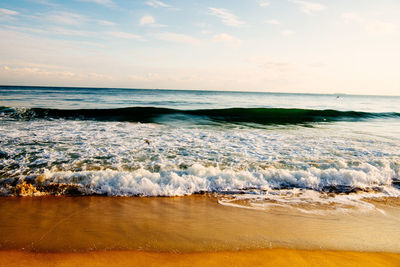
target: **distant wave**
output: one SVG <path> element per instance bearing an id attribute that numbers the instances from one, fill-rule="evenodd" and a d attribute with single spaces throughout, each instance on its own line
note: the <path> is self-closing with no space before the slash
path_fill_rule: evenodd
<path id="1" fill-rule="evenodd" d="M 169 115 L 185 115 L 179 118 L 183 119 L 187 116 L 207 118 L 214 121 L 225 122 L 239 122 L 265 124 L 297 124 L 315 122 L 350 121 L 359 121 L 374 118 L 400 118 L 400 113 L 391 112 L 381 113 L 377 113 L 354 111 L 343 111 L 327 109 L 327 110 L 276 108 L 242 108 L 208 109 L 184 110 L 166 108 L 150 107 L 133 107 L 110 109 L 60 109 L 38 108 L 18 108 L 0 107 L 0 116 L 6 116 L 18 119 L 28 120 L 37 118 L 48 119 L 90 120 L 107 121 L 145 122 L 154 122 L 164 116 Z"/>

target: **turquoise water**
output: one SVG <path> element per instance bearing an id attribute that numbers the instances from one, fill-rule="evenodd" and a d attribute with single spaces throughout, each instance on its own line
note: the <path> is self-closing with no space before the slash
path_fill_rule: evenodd
<path id="1" fill-rule="evenodd" d="M 208 109 L 231 108 L 289 108 L 312 109 L 330 109 L 344 111 L 389 112 L 400 112 L 400 97 L 386 96 L 333 95 L 307 94 L 263 93 L 251 92 L 230 92 L 208 91 L 176 90 L 121 89 L 109 88 L 29 87 L 10 87 L 0 86 L 0 106 L 31 107 L 61 109 L 79 109 L 84 108 L 95 109 L 118 108 L 140 106 L 146 106 L 179 109 Z"/>
<path id="2" fill-rule="evenodd" d="M 400 164 L 400 97 L 229 92 L 124 89 L 101 88 L 4 87 L 0 88 L 0 193 L 4 195 L 19 194 L 17 186 L 26 182 L 38 188 L 36 194 L 97 194 L 119 196 L 166 196 L 187 195 L 203 192 L 217 193 L 233 199 L 245 197 L 252 205 L 255 200 L 273 200 L 281 204 L 305 202 L 310 203 L 325 201 L 342 206 L 353 205 L 368 208 L 366 204 L 360 204 L 360 199 L 368 197 L 399 196 Z"/>

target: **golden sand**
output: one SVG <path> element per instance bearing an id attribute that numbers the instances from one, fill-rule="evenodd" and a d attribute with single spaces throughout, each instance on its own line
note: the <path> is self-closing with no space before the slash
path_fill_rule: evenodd
<path id="1" fill-rule="evenodd" d="M 167 198 L 111 197 L 0 197 L 0 266 L 102 266 L 106 265 L 139 266 L 188 266 L 263 266 L 400 266 L 400 232 L 399 227 L 400 209 L 397 200 L 370 200 L 381 210 L 364 213 L 336 214 L 304 214 L 293 210 L 276 208 L 262 211 L 219 205 L 217 197 L 210 195 Z"/>
<path id="2" fill-rule="evenodd" d="M 0 249 L 22 249 L 39 252 L 58 252 L 100 250 L 140 250 L 166 252 L 204 252 L 271 248 L 320 249 L 324 250 L 400 252 L 400 235 L 399 226 L 400 210 L 398 206 L 388 206 L 384 213 L 376 212 L 356 214 L 303 214 L 294 210 L 277 208 L 261 211 L 220 205 L 214 196 L 198 196 L 169 198 L 109 197 L 0 197 Z M 381 202 L 376 205 L 384 206 Z"/>
<path id="3" fill-rule="evenodd" d="M 400 266 L 400 254 L 386 253 L 375 253 L 339 251 L 316 251 L 281 249 L 266 249 L 260 250 L 229 252 L 197 253 L 165 253 L 130 251 L 114 251 L 98 252 L 76 253 L 34 253 L 15 251 L 0 251 L 0 266 L 360 266 L 364 267 L 371 266 Z"/>

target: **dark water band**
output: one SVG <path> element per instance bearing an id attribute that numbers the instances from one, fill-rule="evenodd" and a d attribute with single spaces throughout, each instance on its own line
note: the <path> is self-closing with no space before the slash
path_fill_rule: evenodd
<path id="1" fill-rule="evenodd" d="M 0 107 L 0 115 L 25 120 L 40 118 L 49 119 L 93 120 L 104 121 L 149 122 L 153 122 L 163 116 L 168 115 L 176 115 L 181 119 L 185 119 L 186 116 L 190 116 L 195 119 L 199 117 L 216 121 L 225 122 L 242 122 L 264 124 L 294 124 L 314 122 L 351 121 L 359 121 L 377 118 L 400 118 L 400 113 L 391 112 L 387 113 L 377 113 L 353 111 L 324 110 L 304 109 L 268 108 L 243 108 L 209 109 L 183 110 L 165 108 L 151 107 L 134 107 L 111 109 L 55 109 L 41 108 L 19 109 L 4 107 Z"/>

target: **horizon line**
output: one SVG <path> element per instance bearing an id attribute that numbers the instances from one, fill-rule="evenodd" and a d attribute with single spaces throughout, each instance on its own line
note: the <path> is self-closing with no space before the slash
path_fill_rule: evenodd
<path id="1" fill-rule="evenodd" d="M 335 93 L 323 93 L 289 92 L 265 91 L 255 91 L 227 90 L 205 89 L 195 89 L 163 88 L 144 88 L 122 87 L 106 87 L 84 86 L 75 86 L 41 85 L 6 85 L 0 84 L 0 87 L 26 87 L 49 88 L 67 88 L 90 89 L 113 89 L 136 90 L 149 90 L 172 91 L 187 91 L 210 92 L 245 93 L 255 93 L 288 94 L 313 95 L 322 95 L 345 96 L 365 96 L 388 97 L 400 97 L 400 95 L 383 95 L 375 94 L 377 95 L 365 94 L 358 94 L 337 92 Z"/>

